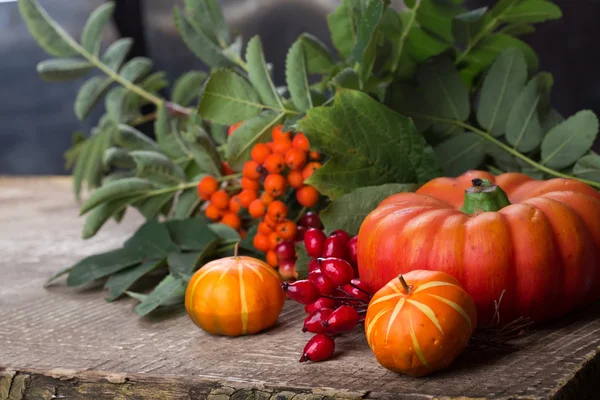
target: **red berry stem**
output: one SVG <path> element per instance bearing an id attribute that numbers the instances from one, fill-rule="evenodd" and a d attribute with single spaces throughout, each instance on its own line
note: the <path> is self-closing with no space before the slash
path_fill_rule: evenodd
<path id="1" fill-rule="evenodd" d="M 349 284 L 353 287 L 360 291 L 369 296 L 369 298 L 372 298 L 372 294 L 360 287 L 351 282 Z"/>
<path id="2" fill-rule="evenodd" d="M 358 298 L 351 297 L 333 296 L 323 295 L 320 297 L 323 297 L 335 300 L 353 302 L 360 302 L 368 305 L 369 302 L 366 301 Z"/>

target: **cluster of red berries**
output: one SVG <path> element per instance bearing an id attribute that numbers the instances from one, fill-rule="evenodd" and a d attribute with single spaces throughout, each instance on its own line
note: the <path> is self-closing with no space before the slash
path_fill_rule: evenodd
<path id="1" fill-rule="evenodd" d="M 308 279 L 283 284 L 284 290 L 291 299 L 305 305 L 305 311 L 308 315 L 304 322 L 303 331 L 316 334 L 306 343 L 300 362 L 309 361 L 322 361 L 331 357 L 335 350 L 335 337 L 351 331 L 364 320 L 367 308 L 373 292 L 369 287 L 357 278 L 356 245 L 358 237 L 352 237 L 343 230 L 334 231 L 328 238 L 321 229 L 311 228 L 304 233 L 304 242 L 308 255 L 313 258 L 310 262 Z"/>

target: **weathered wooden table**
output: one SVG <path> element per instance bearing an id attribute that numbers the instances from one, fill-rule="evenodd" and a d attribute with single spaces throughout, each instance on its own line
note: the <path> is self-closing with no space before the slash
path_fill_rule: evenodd
<path id="1" fill-rule="evenodd" d="M 33 399 L 285 399 L 364 398 L 389 399 L 470 398 L 531 398 L 600 399 L 600 304 L 537 331 L 525 339 L 528 345 L 524 350 L 511 353 L 466 351 L 449 370 L 427 378 L 410 378 L 389 372 L 377 364 L 360 331 L 339 341 L 335 358 L 325 363 L 297 363 L 300 353 L 309 335 L 301 332 L 303 309 L 288 301 L 276 328 L 259 335 L 239 338 L 211 337 L 195 327 L 183 312 L 140 319 L 133 312 L 134 301 L 125 299 L 111 304 L 104 301 L 101 289 L 79 290 L 68 288 L 62 283 L 44 290 L 43 283 L 53 273 L 87 255 L 119 246 L 142 220 L 131 211 L 121 225 L 109 224 L 91 241 L 80 240 L 82 220 L 78 218 L 69 178 L 0 178 L 0 400 Z"/>

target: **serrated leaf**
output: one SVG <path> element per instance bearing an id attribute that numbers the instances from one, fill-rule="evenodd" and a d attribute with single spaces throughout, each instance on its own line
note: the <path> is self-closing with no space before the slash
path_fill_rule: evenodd
<path id="1" fill-rule="evenodd" d="M 230 70 L 218 70 L 211 75 L 206 83 L 200 99 L 199 107 L 198 109 L 200 116 L 214 122 L 227 125 L 231 125 L 251 118 L 259 114 L 264 107 L 252 86 L 242 77 L 236 73 Z"/>
<path id="2" fill-rule="evenodd" d="M 366 216 L 376 208 L 381 201 L 394 194 L 401 192 L 409 192 L 417 189 L 419 185 L 413 184 L 402 184 L 392 183 L 376 186 L 368 186 L 359 188 L 332 201 L 327 208 L 319 213 L 327 234 L 337 229 L 342 229 L 352 235 L 358 234 L 359 229 Z"/>
<path id="3" fill-rule="evenodd" d="M 227 126 L 225 125 L 213 123 L 210 126 L 210 134 L 213 139 L 217 144 L 221 145 L 226 143 L 227 139 Z"/>
<path id="4" fill-rule="evenodd" d="M 313 107 L 310 91 L 310 85 L 308 79 L 308 74 L 304 50 L 303 51 L 302 41 L 298 40 L 291 46 L 286 58 L 286 80 L 291 99 L 295 107 L 298 111 L 303 112 Z"/>
<path id="5" fill-rule="evenodd" d="M 121 38 L 111 44 L 105 52 L 102 58 L 102 62 L 114 71 L 118 71 L 121 67 L 129 52 L 133 44 L 133 40 L 130 38 Z"/>
<path id="6" fill-rule="evenodd" d="M 156 185 L 152 182 L 146 179 L 136 178 L 126 178 L 117 181 L 113 181 L 99 188 L 90 195 L 90 197 L 81 205 L 80 215 L 82 215 L 94 208 L 103 203 L 138 194 L 142 194 L 156 188 Z"/>
<path id="7" fill-rule="evenodd" d="M 472 41 L 473 37 L 479 32 L 483 25 L 488 7 L 481 7 L 470 11 L 456 15 L 452 21 L 452 32 L 457 43 L 463 46 L 465 46 Z"/>
<path id="8" fill-rule="evenodd" d="M 480 136 L 472 133 L 463 133 L 454 136 L 435 147 L 435 151 L 439 158 L 445 176 L 450 176 L 455 177 L 460 175 L 471 169 L 476 169 L 480 167 L 485 158 L 484 141 Z"/>
<path id="9" fill-rule="evenodd" d="M 253 147 L 258 143 L 267 143 L 271 138 L 271 134 L 272 128 L 280 122 L 284 115 L 275 113 L 276 112 L 268 111 L 246 121 L 236 129 L 228 139 L 226 150 L 226 158 L 229 166 L 235 170 L 241 170 L 244 162 L 250 159 L 250 153 Z"/>
<path id="10" fill-rule="evenodd" d="M 208 76 L 204 71 L 190 71 L 179 77 L 175 82 L 172 93 L 172 101 L 177 104 L 185 106 L 189 105 L 192 101 L 200 95 L 201 89 Z"/>
<path id="11" fill-rule="evenodd" d="M 158 216 L 162 208 L 172 200 L 175 194 L 175 192 L 167 193 L 148 197 L 144 197 L 140 200 L 135 202 L 133 205 L 145 218 L 147 220 L 153 219 Z"/>
<path id="12" fill-rule="evenodd" d="M 306 279 L 308 276 L 308 267 L 310 260 L 307 253 L 306 248 L 303 243 L 298 243 L 295 247 L 297 257 L 295 265 L 295 270 L 298 275 L 298 279 Z"/>
<path id="13" fill-rule="evenodd" d="M 36 68 L 38 73 L 44 80 L 51 81 L 62 81 L 75 79 L 84 76 L 93 69 L 93 65 L 88 62 L 82 60 L 69 58 L 62 58 L 58 59 L 52 59 L 43 61 L 37 64 Z"/>
<path id="14" fill-rule="evenodd" d="M 95 76 L 86 81 L 79 90 L 74 105 L 74 110 L 76 115 L 79 120 L 85 119 L 104 95 L 106 93 L 112 82 L 109 78 L 105 78 L 100 76 Z"/>
<path id="15" fill-rule="evenodd" d="M 430 119 L 417 117 L 425 112 L 432 115 L 433 113 L 422 91 L 403 82 L 396 82 L 388 88 L 386 103 L 392 109 L 412 117 L 415 124 L 419 131 L 424 132 L 428 130 L 432 123 Z"/>
<path id="16" fill-rule="evenodd" d="M 223 240 L 230 241 L 230 242 L 237 241 L 241 240 L 239 233 L 234 229 L 226 225 L 218 223 L 214 223 L 207 226 L 218 236 Z"/>
<path id="17" fill-rule="evenodd" d="M 145 316 L 163 304 L 172 296 L 176 293 L 185 293 L 186 283 L 182 278 L 176 278 L 171 275 L 167 275 L 154 289 L 135 309 L 136 313 L 141 316 Z"/>
<path id="18" fill-rule="evenodd" d="M 163 71 L 158 71 L 151 74 L 142 80 L 139 86 L 143 89 L 151 93 L 156 93 L 162 89 L 168 86 L 169 83 L 166 79 L 166 73 Z M 147 104 L 151 103 L 151 101 L 142 97 L 135 93 L 130 92 L 132 95 L 137 97 L 143 104 Z"/>
<path id="19" fill-rule="evenodd" d="M 525 1 L 515 2 L 511 6 L 506 8 L 502 13 L 498 15 L 498 19 L 504 22 L 535 23 L 545 22 L 543 21 L 558 19 L 562 17 L 561 9 L 556 5 L 549 1 L 543 0 L 523 0 Z"/>
<path id="20" fill-rule="evenodd" d="M 144 256 L 128 249 L 121 248 L 116 250 L 90 256 L 85 258 L 74 265 L 68 275 L 67 282 L 68 286 L 79 286 L 110 275 L 133 265 L 140 263 Z"/>
<path id="21" fill-rule="evenodd" d="M 111 275 L 105 284 L 105 289 L 108 289 L 108 296 L 105 301 L 111 302 L 115 300 L 125 293 L 133 284 L 145 275 L 164 264 L 164 260 L 150 260 L 120 271 Z"/>
<path id="22" fill-rule="evenodd" d="M 548 73 L 540 73 L 528 83 L 514 103 L 506 121 L 506 137 L 508 142 L 515 148 L 523 153 L 533 150 L 539 146 L 544 135 L 544 131 L 541 125 L 539 117 L 540 109 L 546 98 L 549 98 L 550 92 L 553 82 L 552 76 Z"/>
<path id="23" fill-rule="evenodd" d="M 201 31 L 215 43 L 229 43 L 229 30 L 222 13 L 217 0 L 185 0 L 185 11 L 190 17 L 190 21 L 196 30 Z"/>
<path id="24" fill-rule="evenodd" d="M 332 78 L 331 83 L 336 89 L 345 88 L 358 90 L 360 85 L 359 78 L 358 74 L 351 68 L 345 68 L 340 72 Z"/>
<path id="25" fill-rule="evenodd" d="M 201 251 L 213 242 L 218 240 L 219 236 L 207 225 L 207 221 L 199 218 L 189 218 L 182 220 L 177 220 L 167 221 L 166 226 L 172 239 L 182 250 Z"/>
<path id="26" fill-rule="evenodd" d="M 123 211 L 124 211 L 127 206 L 138 198 L 138 195 L 134 195 L 121 198 L 103 203 L 92 209 L 88 214 L 86 218 L 82 233 L 82 238 L 87 239 L 93 237 L 110 218 Z"/>
<path id="27" fill-rule="evenodd" d="M 208 65 L 212 67 L 231 67 L 235 65 L 228 57 L 224 55 L 222 49 L 216 45 L 201 31 L 195 29 L 187 18 L 183 15 L 178 7 L 175 7 L 174 11 L 174 15 L 176 27 L 186 45 L 192 53 Z"/>
<path id="28" fill-rule="evenodd" d="M 352 52 L 355 60 L 360 66 L 359 71 L 359 75 L 363 84 L 367 79 L 371 73 L 375 59 L 375 49 L 377 45 L 377 29 L 383 13 L 384 6 L 382 0 L 367 0 L 366 5 L 358 20 L 357 31 L 357 40 Z"/>
<path id="29" fill-rule="evenodd" d="M 248 77 L 250 82 L 258 93 L 263 104 L 275 108 L 282 109 L 283 107 L 272 80 L 266 65 L 262 44 L 258 36 L 254 36 L 248 43 L 246 51 L 246 57 L 248 68 Z"/>
<path id="30" fill-rule="evenodd" d="M 307 182 L 329 197 L 337 197 L 363 186 L 390 183 L 422 183 L 440 175 L 441 170 L 434 152 L 427 144 L 410 119 L 399 115 L 362 92 L 346 89 L 337 92 L 333 106 L 316 108 L 308 111 L 306 117 L 301 120 L 297 124 L 309 139 L 313 148 L 332 157 L 323 166 L 314 172 Z"/>
<path id="31" fill-rule="evenodd" d="M 166 257 L 170 253 L 177 250 L 176 246 L 173 242 L 165 225 L 159 223 L 156 219 L 152 219 L 143 224 L 124 244 L 124 248 L 144 255 L 145 259 L 161 259 Z"/>
<path id="32" fill-rule="evenodd" d="M 162 306 L 170 306 L 184 303 L 185 290 L 180 290 L 174 292 L 170 297 L 163 301 Z M 145 300 L 148 296 L 147 294 L 137 293 L 136 292 L 126 291 L 125 294 L 132 298 L 137 300 L 141 302 Z"/>
<path id="33" fill-rule="evenodd" d="M 74 180 L 74 192 L 78 200 L 84 181 L 88 188 L 96 187 L 100 184 L 103 171 L 102 158 L 104 153 L 112 143 L 116 132 L 110 126 L 102 130 L 95 130 L 96 134 L 94 134 L 87 140 L 83 143 L 73 172 Z"/>
<path id="34" fill-rule="evenodd" d="M 595 153 L 591 153 L 579 159 L 576 163 L 573 168 L 573 175 L 577 178 L 590 180 L 600 182 L 600 156 Z"/>
<path id="35" fill-rule="evenodd" d="M 312 35 L 307 33 L 303 33 L 299 37 L 302 43 L 304 49 L 307 68 L 308 72 L 312 74 L 325 74 L 336 64 L 329 50 L 325 44 L 317 38 Z"/>
<path id="36" fill-rule="evenodd" d="M 460 6 L 447 1 L 427 0 L 419 0 L 420 6 L 417 13 L 416 18 L 420 25 L 428 31 L 443 39 L 445 42 L 452 43 L 454 38 L 452 31 L 452 23 L 455 16 L 466 11 L 465 9 Z"/>
<path id="37" fill-rule="evenodd" d="M 422 63 L 442 53 L 451 47 L 450 45 L 433 35 L 417 27 L 412 27 L 409 33 L 405 44 L 406 50 L 400 60 L 400 67 L 398 73 L 403 73 L 406 75 L 406 79 L 410 79 L 413 75 L 412 71 L 417 67 L 412 65 L 415 63 Z"/>
<path id="38" fill-rule="evenodd" d="M 159 151 L 159 148 L 156 143 L 141 132 L 134 128 L 128 125 L 122 124 L 118 124 L 118 134 L 116 138 L 116 142 L 119 146 L 129 150 L 138 150 Z"/>
<path id="39" fill-rule="evenodd" d="M 163 103 L 162 105 L 157 108 L 156 117 L 154 125 L 154 131 L 158 148 L 171 158 L 175 160 L 188 157 L 188 156 L 182 147 L 181 141 L 175 135 L 172 128 L 169 113 Z M 155 146 L 153 150 L 158 150 Z"/>
<path id="40" fill-rule="evenodd" d="M 341 5 L 333 12 L 327 15 L 327 22 L 330 32 L 332 41 L 334 45 L 343 58 L 348 58 L 351 54 L 356 42 L 357 37 L 354 18 L 353 4 L 353 0 L 342 0 Z"/>
<path id="41" fill-rule="evenodd" d="M 69 42 L 73 42 L 73 40 L 47 13 L 39 4 L 37 0 L 19 0 L 19 10 L 25 21 L 29 31 L 41 47 L 50 54 L 59 57 L 69 57 L 78 54 Z"/>
<path id="42" fill-rule="evenodd" d="M 541 145 L 541 163 L 549 168 L 558 169 L 564 168 L 574 163 L 590 149 L 596 138 L 598 133 L 598 119 L 592 111 L 588 110 L 582 110 L 577 113 L 553 128 L 544 138 Z"/>
<path id="43" fill-rule="evenodd" d="M 170 253 L 167 259 L 170 274 L 175 277 L 184 279 L 186 282 L 190 280 L 192 274 L 198 267 L 202 260 L 202 252 L 191 252 L 185 253 L 173 252 L 175 253 Z"/>
<path id="44" fill-rule="evenodd" d="M 389 7 L 385 9 L 380 23 L 382 31 L 391 43 L 392 49 L 389 58 L 390 63 L 389 68 L 391 72 L 397 71 L 402 57 L 407 58 L 405 54 L 407 40 L 412 29 L 416 22 L 416 13 L 420 5 L 420 1 L 412 8 L 406 9 L 403 13 L 399 13 L 395 10 Z"/>
<path id="45" fill-rule="evenodd" d="M 494 136 L 501 136 L 505 131 L 506 125 L 506 121 L 513 106 L 525 84 L 527 77 L 527 68 L 523 54 L 519 49 L 513 48 L 505 51 L 498 56 L 486 76 L 484 80 L 480 96 L 479 106 L 477 110 L 477 119 L 480 125 L 487 130 Z"/>
<path id="46" fill-rule="evenodd" d="M 136 164 L 136 174 L 140 177 L 151 177 L 158 176 L 174 183 L 184 182 L 186 180 L 186 176 L 183 170 L 170 159 L 166 156 L 158 152 L 145 150 L 136 150 L 129 153 L 135 162 Z"/>
<path id="47" fill-rule="evenodd" d="M 106 170 L 112 166 L 123 168 L 131 168 L 135 167 L 135 163 L 127 150 L 120 148 L 115 147 L 111 147 L 106 150 L 103 155 L 102 162 Z"/>
<path id="48" fill-rule="evenodd" d="M 126 63 L 121 69 L 119 73 L 124 79 L 134 83 L 145 77 L 151 71 L 152 67 L 152 61 L 145 57 L 134 57 Z"/>
<path id="49" fill-rule="evenodd" d="M 199 205 L 201 201 L 198 196 L 196 188 L 184 190 L 180 195 L 174 209 L 172 218 L 176 220 L 188 218 L 192 215 L 194 211 Z"/>
<path id="50" fill-rule="evenodd" d="M 100 48 L 102 32 L 111 17 L 115 7 L 115 3 L 113 1 L 109 1 L 95 9 L 90 15 L 87 20 L 81 36 L 81 45 L 86 51 L 92 55 L 97 56 Z"/>
<path id="51" fill-rule="evenodd" d="M 220 157 L 209 136 L 205 131 L 196 126 L 196 129 L 193 129 L 194 133 L 194 137 L 186 142 L 186 144 L 195 162 L 200 168 L 202 171 L 218 177 L 221 176 L 221 162 Z"/>

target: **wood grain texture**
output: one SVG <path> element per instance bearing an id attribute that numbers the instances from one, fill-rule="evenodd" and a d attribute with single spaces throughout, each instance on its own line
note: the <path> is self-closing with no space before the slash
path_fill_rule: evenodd
<path id="1" fill-rule="evenodd" d="M 45 290 L 42 283 L 53 273 L 90 254 L 120 246 L 143 220 L 136 212 L 129 211 L 120 226 L 110 222 L 93 240 L 80 240 L 83 219 L 77 218 L 77 205 L 73 199 L 70 180 L 66 178 L 0 178 L 0 399 L 238 399 L 302 399 L 348 398 L 407 399 L 456 398 L 598 399 L 600 390 L 600 303 L 539 329 L 523 341 L 528 344 L 525 349 L 511 354 L 495 351 L 466 351 L 450 369 L 427 378 L 410 378 L 389 372 L 377 364 L 360 330 L 337 341 L 336 357 L 325 363 L 297 363 L 302 349 L 310 335 L 301 333 L 303 309 L 288 301 L 276 327 L 253 337 L 230 338 L 209 336 L 194 326 L 181 308 L 139 319 L 133 312 L 134 301 L 127 299 L 108 304 L 100 288 L 71 289 L 61 281 Z"/>

